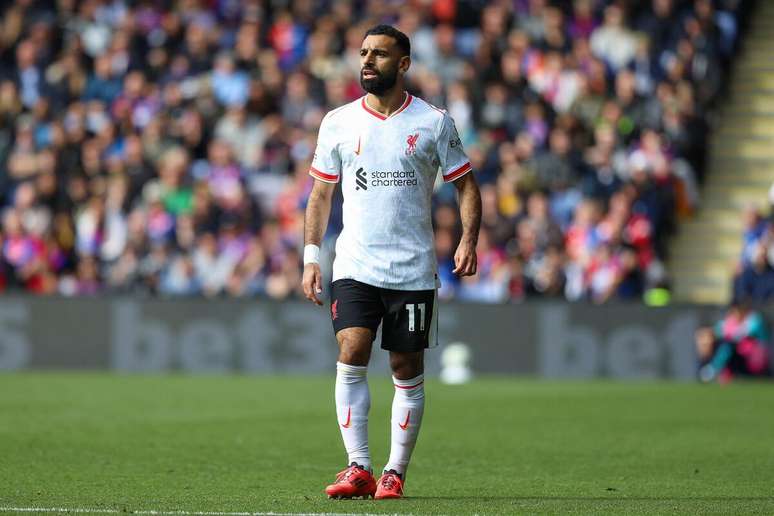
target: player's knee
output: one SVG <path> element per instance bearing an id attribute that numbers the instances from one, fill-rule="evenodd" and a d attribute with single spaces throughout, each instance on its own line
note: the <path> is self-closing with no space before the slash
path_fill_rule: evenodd
<path id="1" fill-rule="evenodd" d="M 345 364 L 359 366 L 364 366 L 368 365 L 370 354 L 366 351 L 355 349 L 347 349 L 341 348 L 339 354 L 338 361 Z"/>
<path id="2" fill-rule="evenodd" d="M 409 379 L 414 378 L 424 372 L 423 363 L 424 352 L 404 353 L 390 352 L 390 364 L 393 375 L 399 379 Z"/>
<path id="3" fill-rule="evenodd" d="M 337 338 L 339 345 L 339 354 L 338 361 L 345 364 L 351 365 L 364 366 L 368 364 L 370 357 L 371 339 L 369 334 L 365 334 L 364 332 L 352 331 L 347 330 L 343 330 L 337 334 Z"/>

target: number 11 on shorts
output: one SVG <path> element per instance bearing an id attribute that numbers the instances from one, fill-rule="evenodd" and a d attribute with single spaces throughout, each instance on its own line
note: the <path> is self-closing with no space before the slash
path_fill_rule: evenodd
<path id="1" fill-rule="evenodd" d="M 420 331 L 425 331 L 425 317 L 426 303 L 420 303 L 417 305 L 413 304 L 406 304 L 406 309 L 409 313 L 408 320 L 408 332 L 414 332 L 416 328 L 415 319 L 416 314 L 415 307 L 418 307 L 419 313 L 419 321 Z"/>

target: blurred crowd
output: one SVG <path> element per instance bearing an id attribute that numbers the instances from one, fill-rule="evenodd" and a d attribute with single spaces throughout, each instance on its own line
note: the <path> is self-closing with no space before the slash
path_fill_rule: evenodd
<path id="1" fill-rule="evenodd" d="M 744 227 L 742 249 L 733 284 L 733 297 L 757 304 L 769 303 L 774 302 L 774 182 L 768 192 L 769 213 L 754 206 L 748 207 L 744 213 Z"/>
<path id="2" fill-rule="evenodd" d="M 365 30 L 376 23 L 392 23 L 411 37 L 413 64 L 408 76 L 411 92 L 451 112 L 482 187 L 483 224 L 479 245 L 479 275 L 461 281 L 451 274 L 451 259 L 461 230 L 453 186 L 439 183 L 433 202 L 442 297 L 484 302 L 518 301 L 532 296 L 578 300 L 641 299 L 646 290 L 670 285 L 662 264 L 678 220 L 697 205 L 710 117 L 737 43 L 743 0 L 593 0 L 429 1 L 403 2 L 207 0 L 17 0 L 3 3 L 0 30 L 0 202 L 2 210 L 0 288 L 64 295 L 124 292 L 170 295 L 295 296 L 299 291 L 303 212 L 312 180 L 307 174 L 319 124 L 326 111 L 360 97 L 358 52 Z M 333 211 L 326 249 L 341 227 L 340 210 Z"/>

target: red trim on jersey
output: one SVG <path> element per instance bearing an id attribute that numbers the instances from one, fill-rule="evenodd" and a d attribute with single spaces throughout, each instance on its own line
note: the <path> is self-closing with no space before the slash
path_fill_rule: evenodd
<path id="1" fill-rule="evenodd" d="M 333 175 L 327 174 L 315 168 L 310 166 L 309 174 L 318 179 L 328 182 L 338 182 L 338 175 Z"/>
<path id="2" fill-rule="evenodd" d="M 460 177 L 466 173 L 471 170 L 472 166 L 469 162 L 463 165 L 455 170 L 444 176 L 444 181 L 449 182 L 454 180 Z"/>
<path id="3" fill-rule="evenodd" d="M 364 96 L 361 101 L 362 106 L 367 112 L 381 120 L 385 120 L 387 117 L 380 113 L 372 109 L 367 105 L 366 101 L 366 97 Z"/>
<path id="4" fill-rule="evenodd" d="M 412 95 L 407 93 L 406 99 L 399 109 L 397 110 L 388 117 L 377 111 L 369 107 L 366 101 L 366 96 L 362 97 L 361 104 L 362 106 L 367 112 L 381 120 L 385 120 L 394 116 L 398 114 L 406 108 L 411 103 L 413 99 Z"/>
<path id="5" fill-rule="evenodd" d="M 412 95 L 407 93 L 407 95 L 406 99 L 401 107 L 395 112 L 390 116 L 395 116 L 408 107 L 408 105 L 412 102 L 413 98 L 413 96 Z"/>
<path id="6" fill-rule="evenodd" d="M 404 389 L 412 389 L 417 387 L 423 384 L 424 382 L 423 380 L 418 383 L 414 385 L 410 386 L 403 386 L 395 384 L 393 385 L 397 388 Z"/>

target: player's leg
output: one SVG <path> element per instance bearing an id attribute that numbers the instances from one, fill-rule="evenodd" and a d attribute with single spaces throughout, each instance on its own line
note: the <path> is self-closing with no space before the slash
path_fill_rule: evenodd
<path id="1" fill-rule="evenodd" d="M 341 434 L 348 456 L 348 464 L 355 463 L 368 471 L 371 467 L 371 460 L 368 443 L 368 415 L 370 407 L 370 395 L 367 379 L 367 372 L 374 332 L 370 328 L 358 327 L 344 328 L 336 334 L 339 350 L 335 388 L 335 403 Z"/>
<path id="2" fill-rule="evenodd" d="M 425 405 L 423 357 L 424 351 L 418 352 L 390 352 L 390 362 L 393 373 L 393 381 L 395 389 L 392 407 L 391 428 L 391 444 L 389 460 L 384 470 L 396 472 L 404 478 L 414 448 L 417 440 L 422 420 Z"/>
<path id="3" fill-rule="evenodd" d="M 326 487 L 326 495 L 335 498 L 373 497 L 376 490 L 376 484 L 373 476 L 368 441 L 368 414 L 370 407 L 370 395 L 367 380 L 367 366 L 370 356 L 374 333 L 371 329 L 362 327 L 353 327 L 340 330 L 336 335 L 339 345 L 339 353 L 335 389 L 335 400 L 338 423 L 342 438 L 348 457 L 347 462 L 348 466 L 338 474 L 335 482 Z"/>
<path id="4" fill-rule="evenodd" d="M 391 444 L 389 460 L 377 485 L 377 498 L 401 498 L 407 468 L 418 437 L 425 406 L 424 381 L 424 349 L 428 347 L 433 321 L 434 291 L 419 291 L 417 292 L 404 292 L 395 298 L 399 301 L 391 304 L 389 313 L 385 318 L 382 347 L 390 350 L 390 361 L 395 389 L 392 407 L 391 426 Z"/>
<path id="5" fill-rule="evenodd" d="M 332 294 L 331 316 L 339 347 L 335 388 L 335 401 L 338 424 L 348 457 L 348 467 L 339 473 L 335 482 L 326 488 L 326 493 L 332 497 L 349 498 L 357 496 L 373 496 L 375 489 L 375 481 L 371 472 L 371 460 L 368 443 L 368 414 L 370 407 L 370 395 L 367 380 L 367 368 L 370 357 L 372 344 L 382 313 L 378 294 L 372 287 L 350 280 L 341 280 L 333 283 Z"/>

